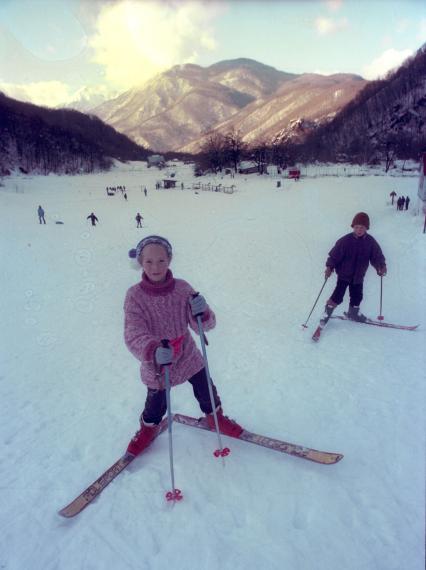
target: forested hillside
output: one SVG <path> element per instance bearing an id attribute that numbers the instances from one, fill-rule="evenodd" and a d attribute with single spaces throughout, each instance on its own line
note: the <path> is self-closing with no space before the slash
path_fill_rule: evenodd
<path id="1" fill-rule="evenodd" d="M 426 149 L 426 43 L 414 56 L 406 60 L 403 65 L 383 79 L 371 82 L 350 102 L 342 110 L 331 122 L 321 127 L 308 138 L 300 151 L 307 160 L 313 159 L 331 161 L 342 159 L 348 159 L 362 163 L 368 162 L 377 158 L 385 158 L 389 164 L 395 156 L 399 158 L 416 158 L 421 150 Z"/>
<path id="2" fill-rule="evenodd" d="M 85 114 L 72 110 L 54 110 L 18 101 L 0 93 L 0 174 L 5 175 L 16 169 L 26 172 L 37 172 L 45 175 L 50 172 L 63 173 L 87 173 L 110 168 L 113 158 L 124 160 L 141 160 L 146 158 L 147 151 L 94 116 Z"/>

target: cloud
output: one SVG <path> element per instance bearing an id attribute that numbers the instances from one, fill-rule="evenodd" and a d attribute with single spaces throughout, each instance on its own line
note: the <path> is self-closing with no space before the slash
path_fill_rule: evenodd
<path id="1" fill-rule="evenodd" d="M 22 101 L 29 102 L 42 106 L 55 107 L 64 104 L 73 100 L 73 93 L 68 85 L 59 81 L 43 81 L 24 84 L 4 83 L 0 83 L 0 91 L 11 97 Z"/>
<path id="2" fill-rule="evenodd" d="M 345 17 L 339 19 L 324 17 L 319 17 L 315 19 L 314 25 L 318 35 L 327 35 L 335 33 L 339 31 L 347 28 L 349 24 L 347 18 Z"/>
<path id="3" fill-rule="evenodd" d="M 327 0 L 326 3 L 328 10 L 334 12 L 339 11 L 343 4 L 343 0 Z"/>
<path id="4" fill-rule="evenodd" d="M 419 23 L 419 31 L 417 35 L 418 40 L 422 42 L 423 44 L 426 40 L 426 18 L 422 18 Z"/>
<path id="5" fill-rule="evenodd" d="M 13 98 L 26 102 L 32 103 L 36 105 L 56 108 L 61 107 L 65 107 L 72 103 L 72 106 L 81 110 L 89 110 L 106 100 L 117 96 L 118 92 L 110 87 L 103 85 L 88 85 L 75 89 L 65 83 L 58 81 L 44 81 L 25 84 L 0 82 L 0 91 Z"/>
<path id="6" fill-rule="evenodd" d="M 413 51 L 409 49 L 402 50 L 398 50 L 391 48 L 385 51 L 368 65 L 364 66 L 362 75 L 367 79 L 373 80 L 384 76 L 389 71 L 400 66 L 407 58 L 413 54 Z"/>
<path id="7" fill-rule="evenodd" d="M 220 4 L 189 1 L 137 1 L 127 0 L 103 6 L 99 14 L 94 35 L 88 40 L 93 52 L 93 61 L 104 68 L 105 80 L 116 87 L 123 90 L 145 82 L 158 73 L 167 69 L 176 64 L 196 62 L 200 52 L 206 50 L 214 50 L 216 44 L 211 23 L 221 9 Z"/>

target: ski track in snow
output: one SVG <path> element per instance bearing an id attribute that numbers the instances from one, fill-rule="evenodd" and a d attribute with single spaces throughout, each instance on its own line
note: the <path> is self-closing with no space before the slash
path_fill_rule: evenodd
<path id="1" fill-rule="evenodd" d="M 211 182 L 235 183 L 238 191 L 233 195 L 189 190 L 193 180 L 190 166 L 176 165 L 176 178 L 187 190 L 154 191 L 154 184 L 163 174 L 140 163 L 129 163 L 104 174 L 80 176 L 15 176 L 5 179 L 0 194 L 2 281 L 2 364 L 1 368 L 0 569 L 67 570 L 81 569 L 156 570 L 172 567 L 182 570 L 283 570 L 419 570 L 424 567 L 425 391 L 425 290 L 423 218 L 388 205 L 391 189 L 416 201 L 417 177 L 382 176 L 305 178 L 277 189 L 275 179 L 255 176 L 211 177 Z M 181 488 L 185 499 L 172 507 L 163 497 L 170 487 L 167 431 L 75 519 L 63 520 L 56 513 L 118 458 L 136 429 L 146 390 L 139 380 L 138 364 L 123 344 L 123 302 L 127 288 L 139 280 L 139 273 L 130 268 L 126 252 L 148 233 L 167 235 L 174 247 L 173 273 L 187 280 L 208 299 L 217 315 L 217 328 L 209 334 L 209 366 L 227 413 L 253 432 L 346 455 L 336 466 L 322 466 L 238 441 L 223 439 L 232 451 L 224 463 L 212 456 L 218 444 L 214 434 L 175 424 L 173 428 L 176 487 Z M 354 213 L 367 210 L 371 219 L 371 234 L 379 241 L 387 258 L 388 275 L 384 280 L 383 314 L 388 322 L 421 325 L 416 332 L 379 329 L 336 320 L 329 323 L 317 345 L 310 340 L 323 306 L 335 283 L 334 275 L 329 281 L 305 331 L 302 326 L 321 287 L 326 256 L 337 239 L 349 231 Z M 378 313 L 380 281 L 371 267 L 367 273 L 362 311 L 375 319 Z M 198 416 L 200 412 L 187 383 L 172 390 L 172 411 Z M 105 187 L 124 183 L 129 199 L 106 196 Z M 47 226 L 39 226 L 36 214 L 38 203 L 46 210 Z M 100 224 L 93 229 L 86 218 L 94 210 Z M 137 229 L 134 217 L 139 210 L 144 218 L 143 230 Z M 146 184 L 148 198 L 140 190 Z"/>

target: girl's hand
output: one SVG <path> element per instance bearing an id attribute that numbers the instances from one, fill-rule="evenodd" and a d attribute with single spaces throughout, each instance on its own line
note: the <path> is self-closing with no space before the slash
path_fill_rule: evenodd
<path id="1" fill-rule="evenodd" d="M 201 295 L 197 293 L 196 295 L 189 300 L 190 305 L 192 314 L 194 317 L 199 316 L 200 316 L 204 313 L 207 308 L 207 304 L 205 298 Z"/>
<path id="2" fill-rule="evenodd" d="M 155 356 L 154 354 L 155 361 L 158 366 L 163 366 L 171 364 L 173 357 L 173 350 L 171 346 L 166 347 L 162 346 L 158 346 L 155 351 Z"/>

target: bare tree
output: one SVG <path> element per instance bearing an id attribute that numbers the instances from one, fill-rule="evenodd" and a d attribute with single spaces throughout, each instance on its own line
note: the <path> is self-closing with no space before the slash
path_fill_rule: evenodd
<path id="1" fill-rule="evenodd" d="M 226 161 L 231 163 L 234 168 L 234 171 L 237 172 L 239 163 L 241 160 L 243 154 L 247 147 L 242 138 L 241 132 L 233 129 L 227 133 L 224 138 L 224 147 L 225 157 Z"/>
<path id="2" fill-rule="evenodd" d="M 269 156 L 271 153 L 268 145 L 265 141 L 261 141 L 253 145 L 251 149 L 252 151 L 252 155 L 253 159 L 257 165 L 259 173 L 262 174 L 267 173 L 267 165 Z"/>
<path id="3" fill-rule="evenodd" d="M 225 139 L 222 134 L 213 132 L 206 139 L 201 148 L 201 159 L 208 163 L 211 170 L 215 173 L 222 170 L 225 162 Z"/>

